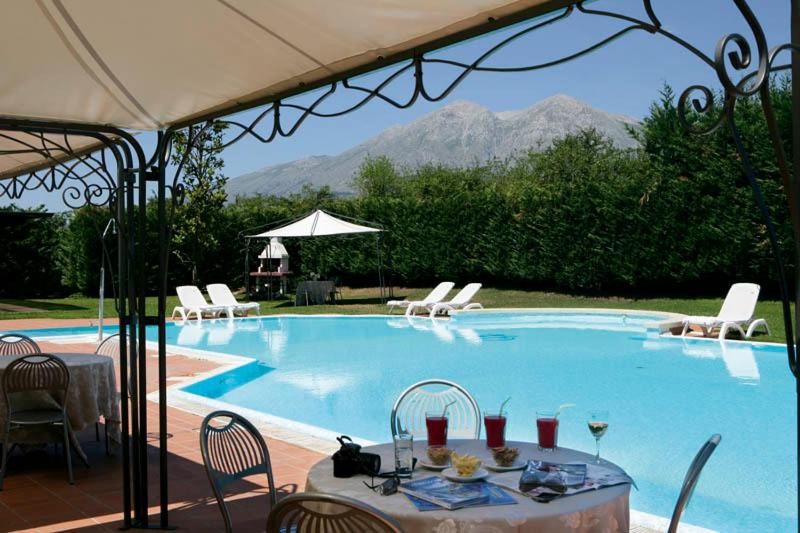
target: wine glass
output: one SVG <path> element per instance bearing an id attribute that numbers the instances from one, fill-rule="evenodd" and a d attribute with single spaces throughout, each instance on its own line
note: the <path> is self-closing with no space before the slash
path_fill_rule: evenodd
<path id="1" fill-rule="evenodd" d="M 595 460 L 596 464 L 601 464 L 599 445 L 600 438 L 607 432 L 609 415 L 608 411 L 592 411 L 589 414 L 587 425 L 590 432 L 595 439 L 596 443 L 596 455 Z"/>

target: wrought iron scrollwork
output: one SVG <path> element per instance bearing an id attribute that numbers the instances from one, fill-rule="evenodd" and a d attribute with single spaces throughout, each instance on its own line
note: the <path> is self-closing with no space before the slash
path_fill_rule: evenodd
<path id="1" fill-rule="evenodd" d="M 0 150 L 0 155 L 20 155 L 33 154 L 38 156 L 45 162 L 51 162 L 53 166 L 11 178 L 0 180 L 0 196 L 13 200 L 20 199 L 26 191 L 41 189 L 49 192 L 60 190 L 63 202 L 70 208 L 77 208 L 89 205 L 101 206 L 110 203 L 115 191 L 115 179 L 106 156 L 105 150 L 101 149 L 95 152 L 85 153 L 78 148 L 74 148 L 68 135 L 57 135 L 32 132 L 12 136 L 0 131 L 0 138 L 13 141 L 19 148 Z"/>
<path id="2" fill-rule="evenodd" d="M 772 67 L 763 31 L 745 0 L 733 0 L 755 36 L 758 64 L 758 69 L 736 84 L 729 73 L 729 65 L 736 73 L 746 70 L 752 62 L 751 46 L 743 36 L 734 33 L 721 38 L 713 58 L 680 36 L 665 29 L 656 13 L 652 0 L 641 0 L 646 18 L 587 7 L 586 1 L 579 1 L 542 20 L 538 20 L 516 31 L 491 46 L 470 63 L 422 54 L 396 66 L 381 80 L 370 87 L 349 79 L 332 83 L 308 104 L 277 100 L 267 106 L 249 123 L 233 119 L 218 119 L 195 127 L 195 138 L 214 125 L 224 124 L 230 135 L 219 149 L 223 149 L 248 136 L 262 143 L 272 143 L 277 137 L 291 137 L 309 117 L 330 118 L 342 116 L 357 110 L 376 99 L 398 109 L 408 108 L 421 98 L 430 102 L 438 102 L 450 95 L 470 74 L 476 72 L 509 73 L 530 72 L 566 63 L 582 57 L 631 32 L 642 31 L 664 37 L 685 49 L 717 72 L 725 97 L 721 106 L 716 105 L 714 92 L 704 85 L 693 85 L 684 90 L 679 97 L 679 116 L 685 128 L 696 133 L 708 133 L 720 127 L 733 110 L 736 98 L 755 94 L 767 80 Z M 518 66 L 494 66 L 487 64 L 500 50 L 546 27 L 570 18 L 577 12 L 589 16 L 616 20 L 626 24 L 595 43 L 556 59 Z M 454 68 L 458 72 L 441 90 L 433 91 L 426 83 L 426 67 L 436 65 Z M 399 99 L 388 94 L 389 87 L 406 74 L 413 75 L 413 85 L 407 98 Z M 323 110 L 323 106 L 339 94 L 357 95 L 355 101 L 335 110 Z M 700 115 L 710 116 L 719 109 L 711 124 L 705 123 L 701 126 L 687 116 L 688 103 Z M 181 177 L 179 168 L 173 181 L 173 188 Z M 295 116 L 287 120 L 287 110 L 291 110 Z"/>

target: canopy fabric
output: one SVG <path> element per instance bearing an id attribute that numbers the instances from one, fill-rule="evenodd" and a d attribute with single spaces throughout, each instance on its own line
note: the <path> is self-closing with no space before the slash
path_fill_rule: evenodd
<path id="1" fill-rule="evenodd" d="M 92 137 L 57 134 L 46 134 L 4 131 L 0 130 L 0 179 L 8 178 L 32 172 L 52 166 L 58 162 L 64 162 L 75 157 L 96 151 L 106 147 L 102 142 Z"/>
<path id="2" fill-rule="evenodd" d="M 226 114 L 320 86 L 359 73 L 375 70 L 418 53 L 434 49 L 572 4 L 576 0 L 301 0 L 136 0 L 8 0 L 0 18 L 0 63 L 2 67 L 2 89 L 0 93 L 0 117 L 116 126 L 121 128 L 154 130 Z"/>
<path id="3" fill-rule="evenodd" d="M 317 210 L 307 216 L 299 220 L 277 228 L 249 237 L 254 238 L 295 237 L 307 237 L 380 232 L 382 229 L 360 225 L 337 218 L 321 210 Z"/>

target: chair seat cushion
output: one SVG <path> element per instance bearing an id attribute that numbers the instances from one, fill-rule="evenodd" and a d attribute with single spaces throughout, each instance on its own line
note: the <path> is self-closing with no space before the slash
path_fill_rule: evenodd
<path id="1" fill-rule="evenodd" d="M 63 422 L 64 417 L 63 412 L 59 409 L 32 409 L 12 412 L 8 417 L 11 424 L 20 425 L 30 425 L 49 424 L 59 422 Z"/>

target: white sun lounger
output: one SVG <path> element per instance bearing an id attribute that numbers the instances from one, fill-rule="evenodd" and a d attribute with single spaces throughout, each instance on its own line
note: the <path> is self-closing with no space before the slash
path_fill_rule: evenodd
<path id="1" fill-rule="evenodd" d="M 479 303 L 472 303 L 471 301 L 483 285 L 479 283 L 470 283 L 463 288 L 448 302 L 442 302 L 434 304 L 430 311 L 430 319 L 441 313 L 446 314 L 451 311 L 459 309 L 463 310 L 476 309 L 481 309 L 484 307 Z"/>
<path id="2" fill-rule="evenodd" d="M 736 329 L 746 339 L 750 338 L 758 326 L 763 326 L 768 334 L 771 334 L 767 322 L 763 319 L 752 319 L 760 291 L 760 285 L 749 283 L 738 283 L 731 286 L 719 313 L 716 317 L 700 316 L 690 316 L 683 319 L 683 325 L 682 336 L 686 335 L 691 325 L 699 326 L 706 337 L 719 327 L 719 340 L 724 339 L 731 328 Z"/>
<path id="3" fill-rule="evenodd" d="M 208 304 L 201 292 L 196 286 L 177 286 L 176 291 L 181 305 L 175 307 L 172 313 L 172 319 L 178 314 L 183 320 L 187 320 L 193 313 L 196 317 L 198 322 L 202 321 L 203 314 L 209 314 L 213 317 L 217 317 L 222 313 L 226 313 L 230 319 L 232 315 L 227 307 Z"/>
<path id="4" fill-rule="evenodd" d="M 413 316 L 416 309 L 420 308 L 429 309 L 434 305 L 442 301 L 447 295 L 455 284 L 451 282 L 443 282 L 438 285 L 424 300 L 412 301 L 407 304 L 405 314 L 407 316 Z"/>
<path id="5" fill-rule="evenodd" d="M 256 302 L 250 302 L 242 303 L 238 302 L 232 292 L 226 284 L 211 284 L 206 286 L 206 289 L 213 305 L 225 307 L 229 311 L 228 316 L 232 316 L 234 313 L 239 312 L 246 314 L 251 310 L 255 310 L 260 316 L 260 304 Z"/>
<path id="6" fill-rule="evenodd" d="M 451 282 L 441 282 L 426 296 L 423 302 L 427 302 L 436 303 L 444 299 L 455 284 Z M 396 307 L 403 307 L 407 308 L 414 302 L 407 300 L 391 300 L 386 303 L 390 308 L 390 314 L 394 309 Z"/>

